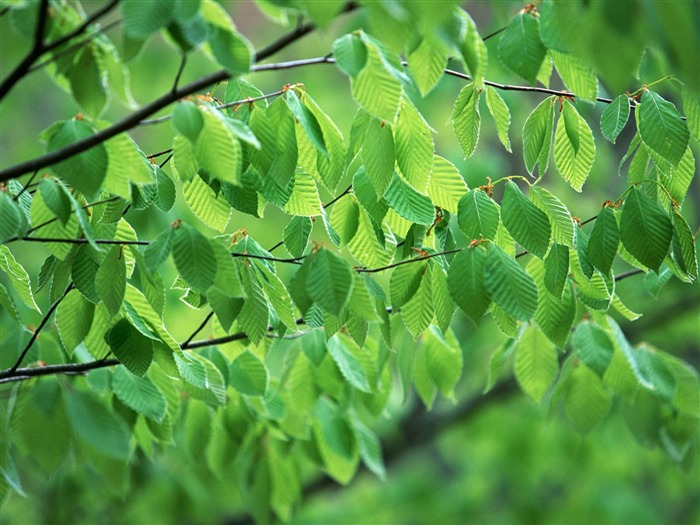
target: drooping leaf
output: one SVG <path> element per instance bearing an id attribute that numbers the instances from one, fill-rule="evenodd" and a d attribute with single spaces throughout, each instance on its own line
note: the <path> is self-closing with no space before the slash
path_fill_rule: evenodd
<path id="1" fill-rule="evenodd" d="M 434 152 L 434 144 L 430 128 L 416 108 L 405 98 L 401 102 L 400 110 L 394 131 L 396 160 L 401 173 L 409 184 L 422 195 L 426 193 L 431 171 Z"/>
<path id="2" fill-rule="evenodd" d="M 567 87 L 572 92 L 579 98 L 594 102 L 596 98 L 598 85 L 596 73 L 579 58 L 575 55 L 562 53 L 552 49 L 549 52 L 554 61 L 557 71 Z"/>
<path id="3" fill-rule="evenodd" d="M 550 97 L 541 102 L 532 112 L 528 117 L 523 128 L 523 152 L 525 164 L 528 172 L 532 175 L 536 166 L 539 166 L 539 172 L 540 176 L 545 173 L 548 166 L 550 153 L 552 142 L 552 136 L 554 113 L 554 99 Z"/>
<path id="4" fill-rule="evenodd" d="M 640 135 L 643 142 L 653 151 L 673 166 L 677 165 L 685 153 L 689 138 L 688 127 L 683 121 L 675 106 L 653 91 L 645 90 L 635 114 Z"/>
<path id="5" fill-rule="evenodd" d="M 346 261 L 337 255 L 328 250 L 321 250 L 312 257 L 312 264 L 306 285 L 310 297 L 330 313 L 339 315 L 349 300 L 354 277 Z"/>
<path id="6" fill-rule="evenodd" d="M 593 266 L 598 269 L 605 275 L 609 275 L 612 264 L 617 252 L 620 236 L 619 230 L 614 211 L 609 207 L 604 207 L 599 214 L 589 237 L 588 250 L 588 259 Z"/>
<path id="7" fill-rule="evenodd" d="M 466 183 L 457 169 L 452 163 L 437 155 L 433 157 L 433 164 L 428 189 L 428 195 L 434 205 L 455 214 L 458 213 L 458 203 L 468 190 Z"/>
<path id="8" fill-rule="evenodd" d="M 294 216 L 286 226 L 283 233 L 285 246 L 293 257 L 301 257 L 306 248 L 313 225 L 312 221 L 309 217 L 299 216 Z"/>
<path id="9" fill-rule="evenodd" d="M 133 410 L 144 415 L 150 419 L 160 423 L 166 415 L 167 403 L 165 398 L 152 381 L 145 377 L 140 377 L 131 373 L 123 366 L 118 366 L 114 371 L 112 379 L 112 386 L 115 394 L 120 401 Z"/>
<path id="10" fill-rule="evenodd" d="M 266 367 L 264 363 L 248 350 L 247 350 L 234 359 L 230 366 L 229 377 L 230 385 L 244 395 L 253 396 L 262 396 L 266 393 L 269 383 L 269 375 Z"/>
<path id="11" fill-rule="evenodd" d="M 522 77 L 532 84 L 536 84 L 536 78 L 546 54 L 546 49 L 540 37 L 539 18 L 530 13 L 521 12 L 514 16 L 508 24 L 500 39 L 498 49 L 500 59 L 508 68 Z"/>
<path id="12" fill-rule="evenodd" d="M 450 266 L 447 277 L 447 283 L 450 294 L 456 304 L 477 326 L 491 303 L 491 298 L 485 286 L 485 270 L 486 254 L 484 250 L 478 247 L 463 249 L 455 258 Z"/>
<path id="13" fill-rule="evenodd" d="M 363 392 L 369 393 L 372 391 L 365 372 L 360 362 L 357 358 L 351 351 L 348 346 L 350 342 L 338 335 L 335 335 L 329 339 L 327 348 L 330 355 L 345 379 L 355 388 Z"/>
<path id="14" fill-rule="evenodd" d="M 537 287 L 532 278 L 516 261 L 498 246 L 491 243 L 488 248 L 485 263 L 484 284 L 493 301 L 517 320 L 526 321 L 532 318 L 537 308 L 538 300 L 538 294 Z"/>
<path id="15" fill-rule="evenodd" d="M 550 221 L 552 233 L 552 238 L 557 242 L 571 248 L 574 246 L 574 222 L 570 212 L 564 204 L 555 196 L 547 190 L 539 186 L 531 186 L 530 191 L 530 197 L 533 203 L 547 215 Z"/>
<path id="16" fill-rule="evenodd" d="M 556 166 L 562 175 L 576 191 L 580 191 L 587 178 L 593 164 L 596 150 L 592 133 L 590 128 L 584 119 L 578 113 L 572 104 L 567 101 L 564 105 L 562 116 L 558 121 L 555 135 L 554 154 Z"/>
<path id="17" fill-rule="evenodd" d="M 609 412 L 612 402 L 610 394 L 606 389 L 600 377 L 583 363 L 578 366 L 574 365 L 572 373 L 567 379 L 566 397 L 564 406 L 568 417 L 575 429 L 582 434 L 589 434 Z"/>
<path id="18" fill-rule="evenodd" d="M 576 354 L 586 365 L 597 373 L 602 377 L 605 373 L 613 357 L 614 351 L 614 345 L 605 331 L 597 325 L 589 321 L 585 321 L 578 325 L 574 332 L 572 340 Z"/>
<path id="19" fill-rule="evenodd" d="M 414 296 L 419 287 L 425 271 L 425 264 L 408 263 L 397 267 L 393 270 L 390 280 L 390 290 L 392 307 L 397 310 L 401 307 Z"/>
<path id="20" fill-rule="evenodd" d="M 486 86 L 486 100 L 489 111 L 494 118 L 499 139 L 508 152 L 512 152 L 509 135 L 509 131 L 511 120 L 511 116 L 508 107 L 495 89 L 491 86 Z"/>
<path id="21" fill-rule="evenodd" d="M 178 270 L 183 277 L 195 290 L 203 292 L 213 283 L 216 276 L 217 266 L 215 255 L 208 239 L 192 226 L 183 223 L 174 233 L 172 249 L 173 259 Z"/>
<path id="22" fill-rule="evenodd" d="M 153 359 L 153 342 L 151 338 L 146 337 L 126 319 L 122 318 L 115 324 L 105 336 L 111 350 L 114 354 L 126 367 L 129 371 L 138 376 L 143 376 L 148 369 Z"/>
<path id="23" fill-rule="evenodd" d="M 658 270 L 669 249 L 673 233 L 673 227 L 670 220 L 664 211 L 642 191 L 633 186 L 624 203 L 620 224 L 620 238 L 625 248 L 644 265 L 658 272 Z"/>
<path id="24" fill-rule="evenodd" d="M 479 139 L 481 120 L 479 109 L 479 104 L 480 92 L 472 82 L 463 88 L 458 95 L 454 105 L 451 118 L 456 135 L 465 154 L 467 159 L 473 154 Z"/>
<path id="25" fill-rule="evenodd" d="M 391 125 L 383 123 L 376 119 L 370 119 L 362 145 L 362 157 L 368 177 L 379 197 L 383 196 L 393 176 L 396 157 L 394 140 Z"/>
<path id="26" fill-rule="evenodd" d="M 540 403 L 556 378 L 559 369 L 556 350 L 554 346 L 544 335 L 536 325 L 530 325 L 522 336 L 516 348 L 516 352 L 514 369 L 516 379 L 521 387 L 535 402 Z"/>
<path id="27" fill-rule="evenodd" d="M 601 116 L 601 129 L 604 136 L 614 144 L 617 137 L 623 129 L 628 120 L 630 112 L 630 103 L 627 95 L 618 95 L 613 101 L 603 112 Z"/>
<path id="28" fill-rule="evenodd" d="M 397 173 L 393 177 L 384 197 L 394 211 L 407 220 L 414 223 L 428 226 L 433 223 L 435 212 L 434 206 L 430 199 L 417 191 L 407 184 L 405 180 Z"/>
<path id="29" fill-rule="evenodd" d="M 86 337 L 90 329 L 93 320 L 94 310 L 94 305 L 83 298 L 83 296 L 76 290 L 70 290 L 58 306 L 56 313 L 56 323 L 61 340 L 67 353 L 71 356 L 75 349 Z"/>
<path id="30" fill-rule="evenodd" d="M 696 253 L 696 242 L 691 230 L 687 223 L 677 210 L 673 211 L 673 236 L 672 240 L 673 258 L 679 271 L 687 275 L 689 281 L 693 281 L 697 279 L 698 275 L 698 265 Z"/>
<path id="31" fill-rule="evenodd" d="M 122 247 L 115 245 L 110 249 L 97 270 L 95 277 L 95 287 L 97 294 L 111 315 L 115 316 L 121 308 L 124 297 L 126 286 L 126 266 Z"/>
<path id="32" fill-rule="evenodd" d="M 538 208 L 529 200 L 523 194 L 514 182 L 508 181 L 501 204 L 501 216 L 505 227 L 517 242 L 526 249 L 538 257 L 543 258 L 547 251 L 549 246 L 551 230 L 550 222 L 545 213 Z"/>
<path id="33" fill-rule="evenodd" d="M 465 194 L 459 202 L 458 223 L 460 228 L 470 240 L 484 238 L 493 240 L 495 238 L 500 219 L 500 215 L 498 205 L 483 191 L 475 189 Z"/>
<path id="34" fill-rule="evenodd" d="M 555 242 L 550 249 L 544 261 L 545 274 L 544 275 L 544 284 L 547 290 L 556 298 L 561 299 L 567 279 L 569 271 L 569 247 Z"/>
<path id="35" fill-rule="evenodd" d="M 351 81 L 352 93 L 357 102 L 372 115 L 393 124 L 398 113 L 403 91 L 401 83 L 388 68 L 379 48 L 375 44 L 365 42 L 366 60 L 363 67 Z"/>
<path id="36" fill-rule="evenodd" d="M 9 249 L 6 245 L 0 245 L 0 271 L 4 272 L 9 277 L 10 282 L 22 301 L 31 308 L 40 313 L 42 313 L 35 301 L 29 276 L 24 268 L 18 263 Z"/>
<path id="37" fill-rule="evenodd" d="M 447 56 L 435 45 L 427 38 L 423 38 L 420 43 L 408 56 L 408 66 L 414 80 L 422 96 L 426 96 L 435 86 L 442 76 L 447 62 Z"/>

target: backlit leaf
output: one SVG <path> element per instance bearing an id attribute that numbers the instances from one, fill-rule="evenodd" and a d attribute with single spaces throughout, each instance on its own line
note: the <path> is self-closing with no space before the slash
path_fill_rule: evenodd
<path id="1" fill-rule="evenodd" d="M 195 290 L 204 292 L 213 283 L 216 276 L 217 266 L 215 255 L 208 239 L 201 233 L 190 225 L 184 223 L 175 231 L 172 249 L 173 259 L 178 270 L 183 277 Z"/>
<path id="2" fill-rule="evenodd" d="M 149 338 L 142 335 L 127 319 L 122 318 L 115 324 L 105 336 L 112 352 L 126 367 L 129 371 L 138 376 L 143 376 L 148 369 L 153 359 L 153 341 Z"/>
<path id="3" fill-rule="evenodd" d="M 551 229 L 549 221 L 546 215 L 524 196 L 515 183 L 508 181 L 501 204 L 501 216 L 505 227 L 517 242 L 526 249 L 538 257 L 543 258 L 549 246 Z"/>
<path id="4" fill-rule="evenodd" d="M 534 85 L 541 65 L 546 55 L 546 49 L 541 39 L 539 25 L 539 18 L 530 13 L 521 12 L 514 16 L 508 24 L 500 39 L 498 48 L 500 60 L 510 69 Z"/>
<path id="5" fill-rule="evenodd" d="M 620 224 L 620 238 L 625 248 L 644 265 L 658 272 L 658 270 L 669 249 L 673 233 L 673 227 L 670 220 L 664 211 L 642 191 L 633 186 L 624 203 Z"/>
<path id="6" fill-rule="evenodd" d="M 537 308 L 538 300 L 538 293 L 537 288 L 531 276 L 509 255 L 496 245 L 490 244 L 488 248 L 485 262 L 484 283 L 486 289 L 496 303 L 517 320 L 526 321 L 532 318 Z"/>
<path id="7" fill-rule="evenodd" d="M 535 402 L 540 403 L 556 378 L 559 369 L 556 348 L 544 335 L 536 325 L 530 325 L 521 338 L 516 348 L 514 371 L 519 385 Z"/>
<path id="8" fill-rule="evenodd" d="M 652 150 L 673 166 L 677 165 L 685 153 L 689 138 L 688 127 L 683 121 L 675 106 L 653 91 L 645 90 L 635 114 L 640 135 L 644 143 Z"/>
<path id="9" fill-rule="evenodd" d="M 456 305 L 477 325 L 487 310 L 491 302 L 490 296 L 486 289 L 484 268 L 486 260 L 486 253 L 481 247 L 465 248 L 456 256 L 451 265 L 447 277 L 447 283 L 450 294 Z"/>
<path id="10" fill-rule="evenodd" d="M 601 116 L 601 129 L 604 136 L 614 144 L 617 137 L 623 129 L 628 120 L 630 112 L 630 105 L 629 98 L 625 95 L 620 95 L 615 98 L 611 104 L 606 107 Z"/>
<path id="11" fill-rule="evenodd" d="M 552 136 L 554 113 L 554 102 L 553 97 L 549 97 L 540 103 L 532 112 L 528 117 L 523 128 L 523 152 L 525 164 L 528 172 L 532 175 L 536 166 L 538 166 L 540 176 L 545 173 L 548 166 L 550 153 L 552 142 Z"/>
<path id="12" fill-rule="evenodd" d="M 564 103 L 563 113 L 558 122 L 555 135 L 554 154 L 556 166 L 562 175 L 576 191 L 580 191 L 587 178 L 593 164 L 596 150 L 592 133 L 586 121 L 580 116 L 571 103 L 568 101 Z"/>
<path id="13" fill-rule="evenodd" d="M 479 139 L 481 120 L 479 109 L 479 104 L 480 92 L 473 83 L 469 83 L 459 93 L 455 102 L 451 118 L 456 135 L 465 154 L 467 159 L 473 154 Z"/>
<path id="14" fill-rule="evenodd" d="M 491 86 L 486 86 L 486 100 L 489 111 L 494 118 L 499 139 L 508 152 L 512 152 L 509 136 L 509 131 L 511 120 L 510 112 L 508 107 L 495 89 Z"/>

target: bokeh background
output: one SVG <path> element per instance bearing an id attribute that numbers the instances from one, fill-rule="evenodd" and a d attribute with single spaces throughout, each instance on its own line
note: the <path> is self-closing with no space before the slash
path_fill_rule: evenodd
<path id="1" fill-rule="evenodd" d="M 700 469 L 685 472 L 659 450 L 645 448 L 628 429 L 622 407 L 615 407 L 609 419 L 585 438 L 578 435 L 557 408 L 539 407 L 506 382 L 499 395 L 480 399 L 488 373 L 489 357 L 506 339 L 489 319 L 478 330 L 458 314 L 452 323 L 463 347 L 465 368 L 456 403 L 475 403 L 446 424 L 439 415 L 453 413 L 454 405 L 443 399 L 428 418 L 412 395 L 405 403 L 398 391 L 379 425 L 389 463 L 386 481 L 362 471 L 348 488 L 314 479 L 293 523 L 325 524 L 579 523 L 614 524 L 700 523 Z M 244 506 L 234 475 L 215 477 L 202 457 L 178 446 L 136 457 L 132 472 L 116 469 L 106 477 L 67 458 L 55 474 L 48 477 L 27 457 L 19 467 L 28 497 L 12 494 L 1 509 L 2 525 L 41 523 L 245 523 Z M 527 116 L 545 95 L 501 92 L 512 113 L 512 155 L 503 149 L 483 106 L 480 142 L 474 156 L 465 161 L 448 119 L 463 81 L 447 77 L 422 101 L 416 92 L 412 98 L 434 128 L 437 152 L 457 165 L 470 188 L 507 175 L 524 175 L 521 130 Z M 644 316 L 634 323 L 617 319 L 633 344 L 646 341 L 700 367 L 700 288 L 671 280 L 655 298 L 648 290 L 641 275 L 619 283 L 619 296 Z M 6 167 L 44 152 L 37 133 L 57 120 L 73 117 L 80 110 L 68 95 L 40 70 L 23 81 L 0 106 L 0 163 Z M 626 187 L 625 173 L 618 175 L 618 163 L 633 136 L 627 129 L 613 146 L 601 137 L 597 123 L 604 107 L 580 102 L 577 107 L 595 132 L 597 152 L 593 170 L 581 194 L 574 192 L 550 167 L 544 182 L 581 220 L 594 216 L 604 200 L 615 200 Z M 300 81 L 347 137 L 355 111 L 346 77 L 331 64 L 258 74 L 248 77 L 264 93 Z M 162 38 L 152 39 L 130 64 L 133 96 L 142 105 L 169 89 L 179 65 L 179 54 Z M 371 32 L 377 24 L 360 13 L 352 13 L 297 42 L 267 62 L 324 56 L 337 36 L 360 26 Z M 252 1 L 224 2 L 240 30 L 258 49 L 287 31 L 262 14 Z M 266 248 L 279 241 L 288 217 L 270 205 L 261 221 L 235 211 L 227 231 L 245 228 Z M 522 2 L 468 2 L 466 6 L 484 36 L 504 26 Z M 127 217 L 143 239 L 152 239 L 174 219 L 191 217 L 180 194 L 176 206 L 165 216 L 148 211 L 130 211 Z M 184 305 L 175 289 L 168 294 L 166 321 L 176 339 L 184 340 L 207 314 Z M 0 76 L 5 77 L 32 43 L 13 31 L 9 17 L 0 18 Z M 168 148 L 173 134 L 169 123 L 139 128 L 132 135 L 143 151 L 151 154 Z M 11 247 L 30 273 L 35 276 L 47 255 L 37 243 Z M 640 85 L 673 72 L 652 49 L 642 61 Z M 700 185 L 696 176 L 682 211 L 694 232 L 700 224 Z M 218 68 L 202 51 L 190 57 L 182 81 L 187 82 Z M 504 83 L 523 83 L 501 68 L 493 52 L 487 78 Z M 103 118 L 114 121 L 130 111 L 114 100 Z M 14 335 L 0 313 L 0 344 L 11 344 Z M 677 87 L 671 81 L 658 87 L 669 100 L 679 100 Z M 107 33 L 117 44 L 122 36 L 119 24 Z M 222 97 L 226 86 L 215 86 L 212 95 Z M 89 12 L 103 2 L 82 2 Z M 40 321 L 25 311 L 26 324 Z M 498 42 L 497 36 L 487 42 L 491 51 Z M 551 87 L 563 87 L 554 75 Z M 690 144 L 698 158 L 697 141 Z"/>

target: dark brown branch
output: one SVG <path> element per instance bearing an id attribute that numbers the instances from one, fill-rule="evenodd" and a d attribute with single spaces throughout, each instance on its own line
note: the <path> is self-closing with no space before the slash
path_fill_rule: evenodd
<path id="1" fill-rule="evenodd" d="M 418 262 L 440 256 L 460 252 L 465 248 L 457 248 L 449 250 L 417 257 L 411 259 L 407 259 L 381 267 L 373 268 L 363 268 L 361 267 L 354 270 L 358 273 L 375 273 L 391 269 L 403 265 Z"/>
<path id="2" fill-rule="evenodd" d="M 38 173 L 38 170 L 34 172 L 18 194 L 13 197 L 13 200 L 17 201 L 21 196 L 24 193 L 29 189 L 32 184 Z"/>
<path id="3" fill-rule="evenodd" d="M 184 342 L 183 345 L 189 344 L 196 336 L 206 325 L 213 316 L 215 311 L 211 310 L 207 315 L 201 323 Z"/>
<path id="4" fill-rule="evenodd" d="M 645 273 L 647 273 L 642 270 L 637 268 L 630 270 L 614 276 L 614 282 L 618 282 L 625 279 L 639 274 Z"/>
<path id="5" fill-rule="evenodd" d="M 13 366 L 9 370 L 9 374 L 11 375 L 15 374 L 24 359 L 36 340 L 39 334 L 46 324 L 58 306 L 65 298 L 73 287 L 72 283 L 66 289 L 62 296 L 53 303 L 32 335 L 29 341 Z"/>
<path id="6" fill-rule="evenodd" d="M 9 92 L 28 72 L 31 66 L 43 53 L 45 49 L 44 44 L 44 35 L 48 14 L 49 4 L 49 0 L 41 0 L 38 13 L 33 45 L 31 49 L 0 86 L 0 100 L 2 100 Z"/>

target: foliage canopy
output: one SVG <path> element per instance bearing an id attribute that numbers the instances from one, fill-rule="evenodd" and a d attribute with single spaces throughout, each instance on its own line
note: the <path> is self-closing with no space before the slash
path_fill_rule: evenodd
<path id="1" fill-rule="evenodd" d="M 29 51 L 0 86 L 3 99 L 40 66 L 81 109 L 38 134 L 46 153 L 0 170 L 0 271 L 2 492 L 22 492 L 22 465 L 31 459 L 50 475 L 69 454 L 104 475 L 127 479 L 130 467 L 172 445 L 183 446 L 217 476 L 235 476 L 256 520 L 289 519 L 306 482 L 320 471 L 342 484 L 349 483 L 361 465 L 384 477 L 381 441 L 373 428 L 398 388 L 405 399 L 413 390 L 429 410 L 440 396 L 454 401 L 466 357 L 456 324 L 479 323 L 489 315 L 508 340 L 493 353 L 485 392 L 506 388 L 511 371 L 522 391 L 537 402 L 561 409 L 578 433 L 587 434 L 608 416 L 615 402 L 641 417 L 629 419 L 632 431 L 643 443 L 658 446 L 685 469 L 698 468 L 700 381 L 697 370 L 677 356 L 647 345 L 632 346 L 611 313 L 631 321 L 639 316 L 618 296 L 618 281 L 634 277 L 655 291 L 671 278 L 697 287 L 697 234 L 683 215 L 694 174 L 700 126 L 699 37 L 692 25 L 698 6 L 682 2 L 631 9 L 619 2 L 557 2 L 515 6 L 503 28 L 486 36 L 459 2 L 369 2 L 255 0 L 271 23 L 297 27 L 269 45 L 255 49 L 222 5 L 213 1 L 112 0 L 87 14 L 77 2 L 35 1 L 1 2 L 4 23 L 29 40 Z M 630 143 L 619 167 L 627 188 L 606 198 L 596 216 L 582 220 L 564 202 L 557 179 L 583 193 L 602 141 Z M 315 98 L 314 84 L 290 83 L 267 93 L 255 85 L 260 74 L 303 67 L 339 69 L 353 98 L 342 101 L 354 114 L 345 130 Z M 129 66 L 160 36 L 182 57 L 170 90 L 139 106 L 130 92 Z M 469 182 L 463 170 L 479 146 L 482 128 L 493 128 L 504 149 L 521 157 L 521 174 Z M 462 86 L 452 93 L 450 124 L 467 163 L 439 152 L 434 122 L 422 101 L 448 76 Z M 271 63 L 267 59 L 316 29 L 333 38 L 324 56 Z M 514 90 L 531 107 L 521 132 L 511 130 L 511 108 L 500 94 Z M 279 242 L 266 249 L 252 232 L 282 213 L 286 218 Z M 173 296 L 200 313 L 200 326 L 182 327 L 169 313 Z M 146 154 L 135 137 L 144 126 L 159 126 L 164 151 Z M 218 70 L 181 84 L 184 69 L 195 60 Z M 491 71 L 510 79 L 527 85 L 494 82 Z M 648 72 L 669 71 L 674 76 L 647 78 Z M 106 34 L 119 21 L 118 39 Z M 652 53 L 659 64 L 643 68 Z M 172 333 L 190 333 L 180 342 Z"/>

